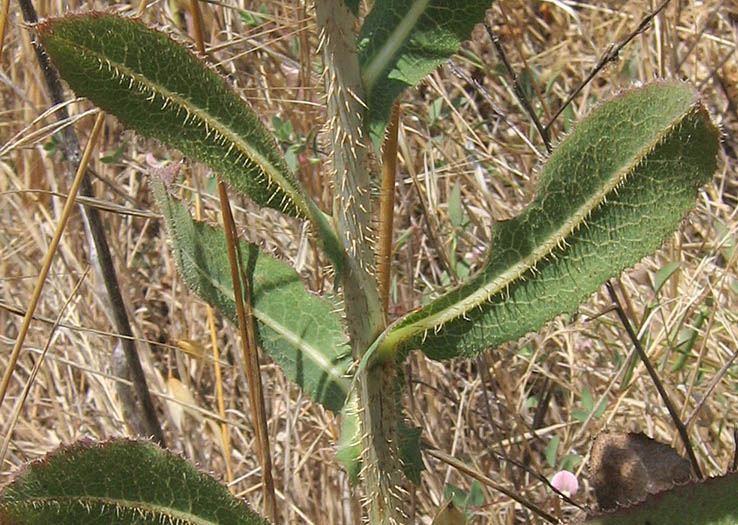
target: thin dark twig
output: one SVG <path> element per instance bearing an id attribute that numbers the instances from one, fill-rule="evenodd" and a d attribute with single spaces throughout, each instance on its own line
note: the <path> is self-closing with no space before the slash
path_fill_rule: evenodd
<path id="1" fill-rule="evenodd" d="M 484 26 L 496 50 L 497 54 L 511 78 L 513 83 L 513 91 L 521 104 L 530 117 L 539 133 L 549 154 L 552 152 L 548 128 L 544 128 L 534 111 L 521 86 L 517 75 L 513 69 L 507 57 L 506 53 L 498 35 L 493 32 L 487 21 L 485 21 Z"/>
<path id="2" fill-rule="evenodd" d="M 92 240 L 111 308 L 113 320 L 120 338 L 136 394 L 139 400 L 146 424 L 145 433 L 162 446 L 166 446 L 164 436 L 150 394 L 143 369 L 136 349 L 135 342 L 116 274 L 105 232 L 99 212 L 96 208 L 80 205 L 86 227 Z M 56 113 L 58 121 L 69 120 L 69 115 L 65 105 L 61 105 L 64 101 L 63 90 L 56 70 L 51 67 L 48 57 L 32 34 L 32 42 L 52 104 L 61 106 Z M 74 165 L 79 164 L 81 157 L 81 150 L 76 133 L 72 126 L 67 126 L 62 133 L 63 148 L 66 159 Z M 31 0 L 19 0 L 24 19 L 28 24 L 34 24 L 39 20 Z M 94 198 L 94 192 L 87 173 L 81 183 L 79 194 L 84 196 Z"/>
<path id="3" fill-rule="evenodd" d="M 718 84 L 726 98 L 728 105 L 728 109 L 733 113 L 734 117 L 738 119 L 738 110 L 735 103 L 732 99 L 726 83 L 724 79 L 719 74 L 715 73 L 714 76 Z M 725 129 L 726 134 L 730 135 L 727 129 Z"/>
<path id="4" fill-rule="evenodd" d="M 494 438 L 501 451 L 500 455 L 507 456 L 504 450 L 501 446 L 502 438 L 498 426 L 495 422 L 491 407 L 491 403 L 488 390 L 489 389 L 488 384 L 490 382 L 489 373 L 482 355 L 478 355 L 476 359 L 480 379 L 482 386 L 482 390 L 487 416 L 492 432 Z M 498 461 L 497 454 L 492 449 L 494 461 Z"/>
<path id="5" fill-rule="evenodd" d="M 653 19 L 669 4 L 671 0 L 665 0 L 651 13 L 644 17 L 636 29 L 627 37 L 618 44 L 611 44 L 599 60 L 592 71 L 588 75 L 580 84 L 569 96 L 559 109 L 555 113 L 552 117 L 550 122 L 544 127 L 547 132 L 558 117 L 564 110 L 581 91 L 608 63 L 617 61 L 621 50 L 633 39 L 644 31 Z"/>
<path id="6" fill-rule="evenodd" d="M 696 418 L 706 401 L 719 383 L 738 357 L 738 350 L 736 350 L 731 357 L 721 368 L 711 381 L 704 394 L 694 408 L 692 412 L 688 417 L 685 423 L 685 427 L 689 428 L 693 420 Z"/>
<path id="7" fill-rule="evenodd" d="M 607 281 L 607 288 L 612 300 L 616 306 L 616 311 L 621 322 L 625 328 L 641 360 L 645 366 L 671 417 L 675 425 L 689 457 L 693 469 L 699 480 L 704 479 L 702 474 L 692 448 L 686 428 L 680 419 L 678 413 L 666 392 L 656 372 L 641 345 L 621 305 L 618 297 L 611 283 Z"/>
<path id="8" fill-rule="evenodd" d="M 502 493 L 525 507 L 547 521 L 556 524 L 561 523 L 558 519 L 541 508 L 519 495 L 517 491 L 510 490 L 477 471 L 456 458 L 437 449 L 430 447 L 424 447 L 426 453 L 466 474 L 492 489 Z"/>
<path id="9" fill-rule="evenodd" d="M 676 72 L 678 73 L 686 61 L 699 44 L 703 35 L 704 35 L 713 22 L 713 17 L 718 13 L 718 9 L 709 13 L 703 22 L 701 30 L 693 37 L 693 41 L 684 54 L 679 60 L 676 65 Z"/>
<path id="10" fill-rule="evenodd" d="M 448 64 L 451 70 L 455 75 L 471 85 L 476 89 L 490 106 L 494 114 L 508 126 L 512 129 L 515 134 L 540 158 L 544 158 L 544 156 L 533 144 L 528 137 L 511 122 L 507 118 L 502 110 L 497 105 L 492 98 L 487 89 L 474 79 L 470 77 L 467 73 L 457 66 L 453 59 L 449 59 Z"/>
<path id="11" fill-rule="evenodd" d="M 735 446 L 733 460 L 731 466 L 731 472 L 735 472 L 738 468 L 738 427 L 733 428 L 734 448 Z"/>
<path id="12" fill-rule="evenodd" d="M 734 48 L 723 57 L 713 68 L 709 75 L 706 76 L 697 86 L 698 90 L 702 89 L 707 82 L 714 76 L 717 76 L 717 72 L 722 68 L 735 53 L 736 49 Z"/>
<path id="13" fill-rule="evenodd" d="M 568 496 L 554 486 L 552 484 L 545 476 L 520 462 L 508 456 L 502 455 L 493 451 L 492 453 L 496 458 L 510 463 L 523 470 L 543 483 L 568 503 L 583 510 L 587 510 L 587 508 L 573 500 Z"/>

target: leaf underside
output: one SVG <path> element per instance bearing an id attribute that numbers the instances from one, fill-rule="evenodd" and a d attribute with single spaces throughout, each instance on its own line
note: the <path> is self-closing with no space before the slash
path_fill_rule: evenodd
<path id="1" fill-rule="evenodd" d="M 300 277 L 290 266 L 263 253 L 255 246 L 242 240 L 240 248 L 247 275 L 251 276 L 252 305 L 261 346 L 280 366 L 287 377 L 298 385 L 315 401 L 336 412 L 343 407 L 350 384 L 348 370 L 352 360 L 340 318 L 330 303 L 306 291 Z M 237 325 L 238 321 L 224 233 L 220 230 L 193 220 L 185 206 L 171 196 L 159 180 L 153 180 L 152 185 L 171 235 L 173 252 L 180 272 L 189 288 Z"/>
<path id="2" fill-rule="evenodd" d="M 405 88 L 417 85 L 423 78 L 448 60 L 458 49 L 462 41 L 468 39 L 475 24 L 483 20 L 485 12 L 491 5 L 492 0 L 376 0 L 371 11 L 366 18 L 359 33 L 359 46 L 361 73 L 368 107 L 367 124 L 371 139 L 377 148 L 382 141 L 393 101 Z"/>
<path id="3" fill-rule="evenodd" d="M 52 524 L 63 525 L 127 523 L 132 524 L 157 524 L 166 523 L 211 525 L 264 525 L 268 524 L 214 479 L 199 472 L 185 460 L 150 443 L 125 440 L 116 440 L 104 443 L 78 443 L 60 449 L 41 460 L 31 463 L 0 495 L 0 523 L 18 525 Z"/>
<path id="4" fill-rule="evenodd" d="M 417 348 L 436 359 L 470 356 L 540 329 L 545 322 L 562 313 L 570 313 L 608 279 L 657 250 L 694 205 L 697 189 L 710 180 L 715 170 L 719 135 L 693 89 L 679 82 L 662 82 L 626 92 L 597 109 L 560 144 L 541 171 L 538 197 L 521 215 L 512 220 L 497 224 L 492 233 L 491 253 L 485 267 L 468 282 L 392 325 L 378 343 L 380 356 L 384 358 Z"/>
<path id="5" fill-rule="evenodd" d="M 215 72 L 208 68 L 186 48 L 162 33 L 148 28 L 136 20 L 102 13 L 91 13 L 51 19 L 36 26 L 42 44 L 63 77 L 77 94 L 86 97 L 106 111 L 114 115 L 125 125 L 147 136 L 152 136 L 205 163 L 220 174 L 232 187 L 246 194 L 259 205 L 271 207 L 296 217 L 310 218 L 314 211 L 283 160 L 272 136 L 245 102 Z"/>

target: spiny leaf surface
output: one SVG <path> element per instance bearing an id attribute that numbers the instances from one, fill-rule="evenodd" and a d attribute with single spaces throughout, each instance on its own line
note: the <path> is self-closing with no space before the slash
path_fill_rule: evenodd
<path id="1" fill-rule="evenodd" d="M 733 472 L 718 478 L 692 482 L 682 486 L 677 486 L 666 491 L 650 495 L 641 503 L 609 512 L 591 516 L 582 522 L 585 525 L 625 525 L 658 524 L 721 525 L 735 525 L 738 521 L 738 473 Z"/>
<path id="2" fill-rule="evenodd" d="M 201 473 L 185 460 L 150 443 L 125 440 L 116 440 L 104 443 L 89 443 L 81 442 L 62 448 L 43 459 L 32 463 L 0 494 L 0 525 L 22 525 L 51 524 L 60 525 L 123 524 L 238 525 L 268 525 L 266 521 L 250 510 L 246 503 L 233 497 L 228 490 L 214 479 Z"/>
<path id="3" fill-rule="evenodd" d="M 368 105 L 367 120 L 371 138 L 375 145 L 381 144 L 393 101 L 404 89 L 415 85 L 454 54 L 462 41 L 468 39 L 475 24 L 482 21 L 486 10 L 491 6 L 491 0 L 376 0 L 360 31 L 359 42 L 361 73 Z"/>
<path id="4" fill-rule="evenodd" d="M 247 194 L 258 204 L 274 208 L 296 217 L 320 219 L 318 209 L 305 195 L 283 160 L 273 137 L 250 108 L 214 71 L 207 67 L 186 48 L 162 33 L 148 28 L 136 20 L 102 13 L 91 13 L 47 20 L 37 26 L 39 38 L 63 77 L 77 94 L 86 97 L 128 126 L 145 135 L 154 137 L 209 165 L 236 189 Z"/>
<path id="5" fill-rule="evenodd" d="M 538 197 L 521 215 L 512 220 L 497 224 L 492 233 L 491 253 L 485 267 L 469 281 L 390 327 L 378 343 L 378 355 L 384 358 L 418 347 L 435 359 L 473 355 L 536 330 L 558 314 L 571 312 L 608 279 L 657 250 L 693 206 L 698 188 L 709 181 L 716 168 L 718 133 L 692 87 L 676 82 L 663 82 L 632 90 L 601 106 L 559 145 L 541 171 Z"/>
<path id="6" fill-rule="evenodd" d="M 352 361 L 340 318 L 330 303 L 307 291 L 298 275 L 290 266 L 263 253 L 255 246 L 242 240 L 240 249 L 247 274 L 251 280 L 251 300 L 261 345 L 281 367 L 287 377 L 296 383 L 313 399 L 333 411 L 339 411 L 343 406 L 349 388 L 348 369 Z M 193 220 L 185 206 L 171 196 L 160 181 L 154 179 L 153 188 L 169 229 L 173 244 L 172 249 L 180 271 L 189 288 L 211 305 L 219 310 L 234 323 L 238 323 L 225 237 L 221 230 Z"/>

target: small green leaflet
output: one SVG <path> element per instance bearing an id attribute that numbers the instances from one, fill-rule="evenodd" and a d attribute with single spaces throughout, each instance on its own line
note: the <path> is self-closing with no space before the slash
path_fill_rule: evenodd
<path id="1" fill-rule="evenodd" d="M 279 365 L 287 377 L 299 385 L 307 395 L 336 413 L 343 407 L 350 383 L 348 372 L 352 359 L 341 321 L 332 304 L 306 291 L 300 277 L 290 266 L 263 253 L 255 246 L 242 241 L 240 247 L 247 274 L 251 279 L 252 304 L 261 346 Z M 193 220 L 184 205 L 170 195 L 160 180 L 152 180 L 153 190 L 167 224 L 173 244 L 172 249 L 179 269 L 189 288 L 235 323 L 238 323 L 224 233 L 220 230 Z"/>
<path id="2" fill-rule="evenodd" d="M 708 182 L 715 171 L 719 134 L 693 88 L 680 82 L 660 82 L 626 92 L 595 110 L 559 145 L 541 171 L 538 197 L 518 218 L 498 224 L 492 233 L 491 254 L 485 267 L 466 283 L 390 326 L 378 342 L 376 358 L 383 360 L 418 347 L 435 359 L 470 356 L 537 330 L 556 315 L 569 313 L 610 278 L 658 249 L 694 205 L 698 188 Z"/>
<path id="3" fill-rule="evenodd" d="M 404 89 L 415 85 L 454 54 L 462 41 L 468 39 L 475 24 L 482 21 L 486 10 L 491 6 L 491 0 L 376 0 L 360 31 L 358 44 L 362 79 L 368 104 L 367 124 L 372 142 L 378 148 L 382 141 L 393 101 Z"/>

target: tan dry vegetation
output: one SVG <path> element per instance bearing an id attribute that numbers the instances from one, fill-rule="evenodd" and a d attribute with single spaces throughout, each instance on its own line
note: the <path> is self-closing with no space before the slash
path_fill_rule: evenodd
<path id="1" fill-rule="evenodd" d="M 687 79 L 697 85 L 725 135 L 715 180 L 700 192 L 697 207 L 662 250 L 622 276 L 619 283 L 629 315 L 684 418 L 710 393 L 689 429 L 704 473 L 723 473 L 735 454 L 737 367 L 731 366 L 711 391 L 712 381 L 738 350 L 738 249 L 738 181 L 736 174 L 738 106 L 738 9 L 731 1 L 673 1 L 648 28 L 622 50 L 619 61 L 604 68 L 553 127 L 553 137 L 562 137 L 572 117 L 585 115 L 597 102 L 634 83 L 660 77 Z M 461 459 L 489 477 L 563 517 L 575 515 L 576 508 L 559 501 L 537 478 L 511 462 L 496 460 L 499 453 L 549 478 L 557 470 L 546 462 L 545 449 L 554 437 L 559 439 L 557 461 L 572 453 L 585 459 L 576 468 L 582 482 L 591 438 L 603 427 L 641 431 L 681 449 L 674 426 L 641 364 L 626 385 L 622 377 L 632 346 L 613 313 L 588 322 L 584 320 L 610 306 L 605 290 L 581 306 L 579 315 L 557 320 L 538 333 L 469 361 L 438 363 L 413 354 L 406 367 L 410 395 L 404 396 L 408 415 L 431 445 Z M 395 240 L 402 238 L 394 259 L 393 315 L 419 307 L 422 298 L 453 282 L 447 261 L 479 263 L 492 223 L 516 215 L 534 193 L 537 155 L 497 117 L 490 103 L 447 66 L 403 98 Z M 176 341 L 185 339 L 212 355 L 205 306 L 180 282 L 146 183 L 148 153 L 158 160 L 181 158 L 179 154 L 124 130 L 109 116 L 93 162 L 97 205 L 115 207 L 102 215 L 146 371 L 170 445 L 204 469 L 226 480 L 224 452 L 207 419 L 218 420 L 213 363 L 182 351 Z M 3 485 L 22 464 L 39 457 L 62 443 L 127 435 L 110 366 L 115 343 L 99 280 L 91 269 L 80 213 L 75 212 L 64 234 L 0 416 L 4 436 L 13 427 L 0 479 Z M 0 370 L 4 370 L 43 257 L 55 228 L 72 170 L 59 151 L 51 155 L 44 150 L 57 128 L 19 9 L 13 4 L 5 37 L 0 88 Z M 316 28 L 310 2 L 269 0 L 261 22 L 251 27 L 240 20 L 237 8 L 256 13 L 263 2 L 203 3 L 206 42 L 214 60 L 269 125 L 273 116 L 291 122 L 296 136 L 314 136 L 323 126 L 322 95 Z M 497 1 L 487 15 L 517 72 L 534 71 L 531 95 L 544 123 L 588 73 L 608 46 L 627 37 L 654 5 L 650 2 Z M 339 429 L 337 418 L 311 403 L 268 362 L 262 369 L 281 519 L 286 523 L 352 524 L 352 492 L 333 456 Z M 234 328 L 216 316 L 232 458 L 233 491 L 261 510 L 262 498 L 252 424 Z M 295 265 L 315 291 L 330 290 L 331 283 L 304 227 L 233 196 L 237 222 L 244 236 Z M 515 98 L 486 32 L 479 28 L 454 62 L 485 85 L 496 107 L 543 152 L 542 142 Z M 416 522 L 427 524 L 442 500 L 446 482 L 468 490 L 471 480 L 426 454 L 422 483 L 409 495 Z M 330 209 L 328 154 L 320 140 L 309 145 L 299 176 L 325 209 Z M 477 523 L 523 523 L 529 513 L 500 494 L 485 490 L 484 505 L 474 508 Z M 188 41 L 189 16 L 173 3 L 153 3 L 143 17 Z M 203 216 L 218 221 L 218 207 L 204 167 L 185 161 L 186 184 L 202 190 Z M 680 332 L 693 325 L 701 307 L 708 312 L 685 367 L 672 373 Z M 603 416 L 580 421 L 574 417 L 584 390 L 607 403 Z M 69 104 L 82 144 L 93 127 L 87 100 Z M 41 15 L 57 15 L 80 6 L 106 8 L 106 3 L 43 1 L 35 5 Z M 455 229 L 449 218 L 449 199 L 458 181 L 467 226 Z M 17 420 L 12 417 L 14 406 L 45 346 L 49 348 Z M 652 286 L 657 272 L 673 260 L 681 264 L 657 296 Z M 592 491 L 582 490 L 574 499 L 582 505 L 593 505 Z M 123 145 L 123 157 L 109 165 L 100 160 Z M 169 377 L 179 378 L 185 390 L 166 392 Z M 433 122 L 428 111 L 439 98 L 441 116 Z M 190 399 L 183 418 L 177 403 Z"/>

